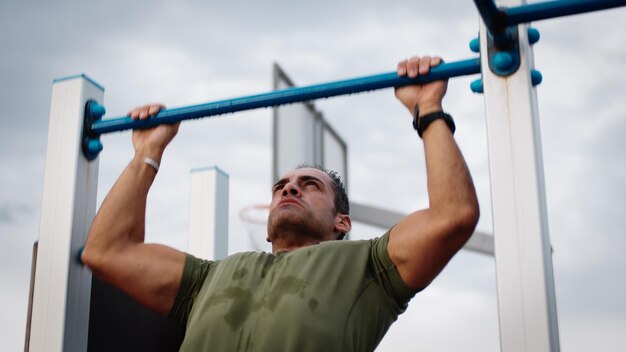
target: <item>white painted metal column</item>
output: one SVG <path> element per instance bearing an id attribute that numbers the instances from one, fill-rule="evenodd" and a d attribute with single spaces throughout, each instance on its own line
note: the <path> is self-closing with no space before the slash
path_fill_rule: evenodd
<path id="1" fill-rule="evenodd" d="M 481 20 L 481 59 L 485 98 L 495 244 L 495 255 L 500 327 L 501 349 L 506 352 L 517 351 L 535 352 L 559 350 L 559 342 L 551 252 L 548 229 L 540 131 L 536 92 L 531 83 L 530 70 L 534 65 L 532 51 L 528 43 L 527 25 L 519 25 L 521 64 L 519 71 L 505 78 L 497 76 L 490 71 L 488 64 L 486 29 Z M 521 0 L 500 1 L 499 6 L 511 6 L 523 4 Z"/>
<path id="2" fill-rule="evenodd" d="M 190 207 L 188 252 L 193 255 L 204 259 L 213 260 L 222 259 L 228 255 L 229 177 L 225 172 L 216 167 L 196 169 L 191 171 L 190 180 Z"/>
<path id="3" fill-rule="evenodd" d="M 91 280 L 91 272 L 79 263 L 77 253 L 84 243 L 95 212 L 98 171 L 98 160 L 88 162 L 81 153 L 81 136 L 85 103 L 90 98 L 102 103 L 104 91 L 102 87 L 83 75 L 56 80 L 53 85 L 41 217 L 35 277 L 29 346 L 29 351 L 87 351 Z"/>

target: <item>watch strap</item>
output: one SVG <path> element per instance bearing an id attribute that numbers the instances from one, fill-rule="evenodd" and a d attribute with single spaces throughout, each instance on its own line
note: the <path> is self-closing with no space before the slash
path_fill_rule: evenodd
<path id="1" fill-rule="evenodd" d="M 453 135 L 454 134 L 456 127 L 452 117 L 448 114 L 442 111 L 438 111 L 430 113 L 420 117 L 419 114 L 419 109 L 417 104 L 414 109 L 414 113 L 413 126 L 417 131 L 419 136 L 422 137 L 423 133 L 430 124 L 434 121 L 439 119 L 443 119 L 446 124 L 449 128 Z"/>

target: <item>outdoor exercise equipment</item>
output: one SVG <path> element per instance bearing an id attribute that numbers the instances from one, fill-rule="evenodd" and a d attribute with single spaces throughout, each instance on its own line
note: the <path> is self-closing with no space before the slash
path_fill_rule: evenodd
<path id="1" fill-rule="evenodd" d="M 480 59 L 468 59 L 461 61 L 442 64 L 430 70 L 430 74 L 413 79 L 406 77 L 400 77 L 394 72 L 282 90 L 190 106 L 163 110 L 148 120 L 133 120 L 127 116 L 102 120 L 106 108 L 94 101 L 90 101 L 86 107 L 82 149 L 86 159 L 93 160 L 103 148 L 98 136 L 107 133 L 134 129 L 149 128 L 159 125 L 247 110 L 270 107 L 386 88 L 426 83 L 438 80 L 480 73 Z M 618 7 L 626 5 L 626 0 L 559 0 L 507 8 L 498 8 L 493 0 L 473 0 L 488 30 L 488 60 L 491 71 L 500 76 L 507 76 L 517 71 L 520 61 L 518 24 L 547 19 Z M 539 41 L 539 31 L 530 28 L 527 37 L 530 45 Z M 532 70 L 531 77 L 533 86 L 538 84 L 543 80 L 540 71 Z M 474 92 L 483 93 L 482 82 L 476 81 L 470 86 Z M 479 52 L 478 40 L 474 39 L 470 44 L 472 51 Z"/>
<path id="2" fill-rule="evenodd" d="M 263 107 L 267 107 L 459 76 L 481 73 L 482 77 L 471 84 L 472 91 L 484 92 L 489 158 L 501 346 L 503 351 L 559 351 L 559 343 L 551 252 L 548 233 L 543 168 L 535 85 L 541 82 L 542 75 L 532 67 L 532 44 L 539 40 L 539 33 L 522 24 L 534 21 L 617 7 L 626 5 L 626 0 L 563 0 L 524 5 L 524 0 L 503 0 L 498 3 L 510 6 L 500 8 L 491 0 L 474 0 L 484 22 L 480 27 L 480 38 L 469 45 L 472 50 L 480 53 L 480 57 L 441 65 L 432 69 L 431 74 L 412 80 L 390 73 L 290 89 L 162 111 L 148 120 L 133 121 L 126 117 L 103 119 L 103 87 L 83 75 L 57 80 L 53 86 L 39 240 L 34 274 L 30 328 L 27 332 L 27 348 L 33 351 L 87 351 L 92 283 L 91 273 L 74 259 L 84 242 L 95 212 L 98 169 L 97 155 L 103 149 L 99 139 L 102 134 Z"/>

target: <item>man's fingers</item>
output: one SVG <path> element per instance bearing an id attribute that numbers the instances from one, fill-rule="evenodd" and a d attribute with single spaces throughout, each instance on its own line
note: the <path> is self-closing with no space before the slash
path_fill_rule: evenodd
<path id="1" fill-rule="evenodd" d="M 149 106 L 149 109 L 148 114 L 151 116 L 157 113 L 162 109 L 164 108 L 164 105 L 160 104 L 153 104 Z"/>
<path id="2" fill-rule="evenodd" d="M 419 74 L 421 75 L 425 75 L 429 72 L 431 64 L 431 57 L 429 56 L 424 56 L 420 58 L 419 63 Z"/>
<path id="3" fill-rule="evenodd" d="M 143 106 L 139 108 L 139 119 L 142 120 L 146 119 L 148 116 L 148 107 L 144 106 Z"/>
<path id="4" fill-rule="evenodd" d="M 148 117 L 156 114 L 161 110 L 166 107 L 162 104 L 156 103 L 154 104 L 149 104 L 142 106 L 136 108 L 130 111 L 128 114 L 132 119 L 139 119 L 143 120 L 148 118 Z"/>
<path id="5" fill-rule="evenodd" d="M 399 62 L 397 66 L 397 74 L 400 76 L 405 76 L 407 72 L 407 61 L 409 60 L 404 60 L 400 62 Z"/>
<path id="6" fill-rule="evenodd" d="M 415 78 L 419 75 L 425 75 L 429 73 L 431 67 L 437 66 L 444 61 L 439 57 L 424 56 L 422 57 L 411 57 L 410 59 L 404 60 L 398 63 L 397 68 L 397 72 L 399 76 L 407 75 L 411 78 Z"/>
<path id="7" fill-rule="evenodd" d="M 444 61 L 439 57 L 424 56 L 422 57 L 413 57 L 409 59 L 399 62 L 397 67 L 398 75 L 401 76 L 407 75 L 411 78 L 415 78 L 419 75 L 425 75 L 429 73 L 431 67 L 437 66 Z"/>
<path id="8" fill-rule="evenodd" d="M 420 57 L 412 57 L 407 61 L 407 65 L 408 77 L 413 78 L 417 77 L 419 71 L 417 70 L 419 69 Z"/>
<path id="9" fill-rule="evenodd" d="M 128 115 L 133 119 L 137 119 L 139 115 L 139 107 L 137 107 L 128 112 Z"/>

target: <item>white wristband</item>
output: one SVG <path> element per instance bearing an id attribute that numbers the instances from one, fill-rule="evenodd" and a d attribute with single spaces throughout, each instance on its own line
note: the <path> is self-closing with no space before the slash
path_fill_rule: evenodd
<path id="1" fill-rule="evenodd" d="M 152 159 L 148 157 L 145 157 L 143 160 L 143 162 L 151 166 L 158 172 L 159 170 L 159 163 Z"/>

